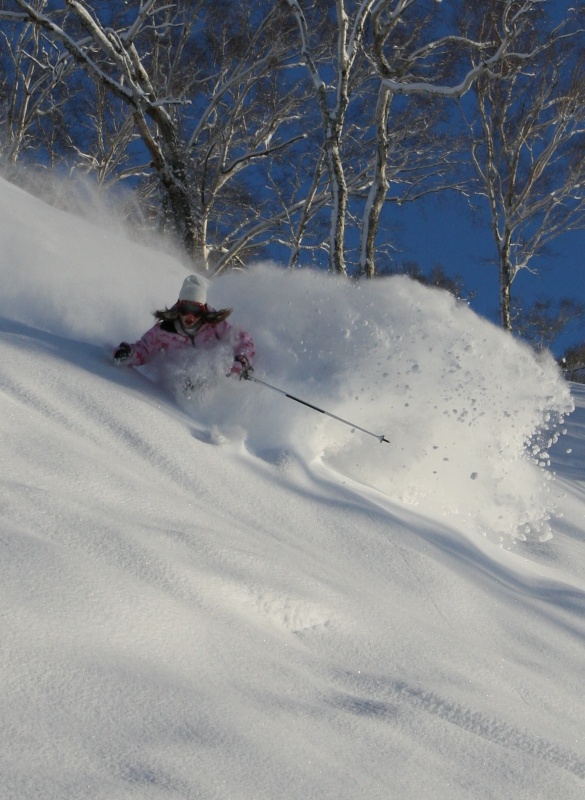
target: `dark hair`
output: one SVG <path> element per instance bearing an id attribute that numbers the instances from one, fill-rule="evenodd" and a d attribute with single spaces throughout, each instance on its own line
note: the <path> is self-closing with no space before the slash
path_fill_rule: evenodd
<path id="1" fill-rule="evenodd" d="M 205 304 L 201 316 L 201 322 L 214 325 L 224 321 L 232 312 L 232 308 L 227 308 L 216 310 L 210 307 Z M 178 303 L 169 308 L 153 311 L 153 316 L 157 319 L 163 321 L 176 321 L 179 317 Z"/>

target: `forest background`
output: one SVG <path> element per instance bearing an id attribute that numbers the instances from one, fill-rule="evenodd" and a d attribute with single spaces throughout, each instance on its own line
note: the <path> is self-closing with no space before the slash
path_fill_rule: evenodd
<path id="1" fill-rule="evenodd" d="M 585 3 L 560 0 L 489 0 L 483 3 L 431 0 L 191 0 L 96 0 L 0 0 L 0 169 L 4 177 L 66 210 L 91 214 L 106 206 L 136 238 L 177 251 L 186 264 L 213 275 L 267 258 L 288 268 L 328 269 L 348 279 L 369 280 L 400 272 L 449 290 L 513 333 L 566 359 L 567 375 L 577 381 L 585 375 L 585 279 L 582 268 L 585 220 Z"/>

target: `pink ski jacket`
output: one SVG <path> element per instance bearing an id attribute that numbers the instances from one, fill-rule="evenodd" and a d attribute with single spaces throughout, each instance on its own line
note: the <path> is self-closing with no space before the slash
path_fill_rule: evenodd
<path id="1" fill-rule="evenodd" d="M 189 347 L 204 348 L 212 347 L 216 342 L 227 341 L 233 345 L 234 358 L 243 357 L 251 364 L 255 351 L 254 343 L 249 333 L 234 328 L 225 320 L 216 324 L 204 323 L 192 337 L 175 329 L 173 322 L 158 322 L 137 341 L 130 345 L 131 352 L 128 358 L 124 360 L 124 366 L 139 366 L 147 363 L 162 351 L 170 352 Z M 243 364 L 235 360 L 231 372 L 235 374 L 240 374 Z"/>

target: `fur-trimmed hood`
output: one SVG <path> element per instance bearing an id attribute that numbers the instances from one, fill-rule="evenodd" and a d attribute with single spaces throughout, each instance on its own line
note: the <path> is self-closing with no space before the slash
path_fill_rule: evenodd
<path id="1" fill-rule="evenodd" d="M 227 308 L 216 310 L 206 304 L 203 307 L 203 312 L 201 316 L 201 324 L 208 324 L 215 325 L 226 320 L 232 312 L 232 308 Z M 174 322 L 179 319 L 178 302 L 170 308 L 157 310 L 152 314 L 155 318 L 164 322 Z"/>

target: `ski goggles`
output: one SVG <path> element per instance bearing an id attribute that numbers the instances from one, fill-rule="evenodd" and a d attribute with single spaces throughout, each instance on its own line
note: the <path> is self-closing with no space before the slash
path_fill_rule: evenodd
<path id="1" fill-rule="evenodd" d="M 203 316 L 206 310 L 206 306 L 202 304 L 191 301 L 179 301 L 176 305 L 177 310 L 180 315 L 192 315 L 198 317 Z"/>

